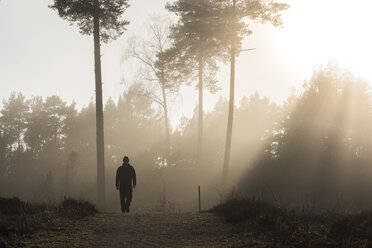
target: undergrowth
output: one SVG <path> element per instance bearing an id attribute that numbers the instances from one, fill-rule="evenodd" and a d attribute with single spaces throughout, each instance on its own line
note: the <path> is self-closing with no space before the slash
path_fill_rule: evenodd
<path id="1" fill-rule="evenodd" d="M 58 207 L 58 212 L 61 217 L 76 219 L 95 215 L 98 212 L 95 206 L 90 203 L 86 201 L 69 198 L 70 199 L 65 199 Z"/>
<path id="2" fill-rule="evenodd" d="M 270 240 L 274 247 L 331 247 L 356 248 L 360 247 L 367 248 L 372 248 L 372 213 L 367 211 L 354 214 L 343 214 L 331 212 L 320 214 L 301 214 L 276 207 L 276 206 L 254 199 L 243 199 L 239 200 L 232 200 L 211 209 L 210 211 L 222 216 L 227 222 L 237 225 L 242 232 L 249 232 L 262 239 L 266 240 Z"/>
<path id="3" fill-rule="evenodd" d="M 71 199 L 66 199 L 57 205 L 44 203 L 44 204 L 24 202 L 17 198 L 4 198 L 0 197 L 0 247 L 13 247 L 14 242 L 18 242 L 19 237 L 31 234 L 41 229 L 47 229 L 55 226 L 60 222 L 64 220 L 77 220 L 85 217 L 92 216 L 98 212 L 94 205 L 86 201 Z"/>

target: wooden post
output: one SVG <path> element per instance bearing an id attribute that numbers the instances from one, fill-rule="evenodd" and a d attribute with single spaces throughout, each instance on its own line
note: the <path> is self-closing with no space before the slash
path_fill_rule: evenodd
<path id="1" fill-rule="evenodd" d="M 199 207 L 199 213 L 201 213 L 201 196 L 200 189 L 200 185 L 198 185 L 198 193 Z"/>

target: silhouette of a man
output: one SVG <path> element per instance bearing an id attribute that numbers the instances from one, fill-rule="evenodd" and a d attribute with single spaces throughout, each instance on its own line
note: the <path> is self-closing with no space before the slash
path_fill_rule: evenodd
<path id="1" fill-rule="evenodd" d="M 120 193 L 121 209 L 123 213 L 125 212 L 129 212 L 129 208 L 132 198 L 132 192 L 136 185 L 136 174 L 134 169 L 129 163 L 129 159 L 126 155 L 123 159 L 123 164 L 117 169 L 116 178 L 116 187 L 119 191 Z"/>

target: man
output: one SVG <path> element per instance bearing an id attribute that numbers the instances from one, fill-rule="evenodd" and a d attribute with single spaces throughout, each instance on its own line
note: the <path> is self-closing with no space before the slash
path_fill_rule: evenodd
<path id="1" fill-rule="evenodd" d="M 125 212 L 129 212 L 129 208 L 132 198 L 132 191 L 134 187 L 135 189 L 136 183 L 136 174 L 134 169 L 129 163 L 129 159 L 126 155 L 123 159 L 123 164 L 117 169 L 116 178 L 116 188 L 119 189 L 120 195 L 121 205 L 121 209 L 123 213 Z"/>

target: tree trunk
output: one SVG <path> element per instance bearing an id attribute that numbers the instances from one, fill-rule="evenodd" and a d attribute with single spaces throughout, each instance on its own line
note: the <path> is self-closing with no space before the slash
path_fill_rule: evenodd
<path id="1" fill-rule="evenodd" d="M 228 118 L 227 127 L 226 142 L 225 146 L 225 150 L 223 166 L 223 187 L 227 187 L 228 177 L 229 164 L 231 148 L 232 132 L 233 123 L 234 107 L 234 100 L 235 68 L 235 50 L 234 46 L 231 50 L 230 73 L 230 86 L 229 107 Z"/>
<path id="2" fill-rule="evenodd" d="M 202 59 L 200 56 L 198 61 L 199 65 L 198 72 L 198 76 L 199 84 L 198 82 L 199 101 L 199 105 L 198 124 L 198 135 L 197 154 L 197 166 L 201 166 L 203 162 L 203 64 Z"/>
<path id="3" fill-rule="evenodd" d="M 99 14 L 98 10 L 99 6 L 98 0 L 94 0 L 94 4 L 96 9 L 94 16 L 94 47 L 95 69 L 95 76 L 96 98 L 96 128 L 97 162 L 97 199 L 98 207 L 103 210 L 105 209 L 105 177 L 104 154 L 104 142 L 103 119 L 103 114 L 102 91 L 102 87 L 101 64 L 100 43 L 99 22 Z"/>
<path id="4" fill-rule="evenodd" d="M 167 102 L 165 88 L 164 83 L 162 83 L 162 91 L 163 103 L 164 115 L 166 140 L 166 155 L 167 159 L 169 159 L 170 151 L 170 135 L 169 124 L 168 115 Z"/>
<path id="5" fill-rule="evenodd" d="M 231 149 L 232 133 L 233 122 L 234 108 L 234 99 L 235 77 L 235 56 L 236 52 L 235 43 L 233 39 L 231 44 L 230 59 L 230 86 L 229 107 L 226 138 L 225 151 L 223 165 L 223 181 L 222 179 L 223 195 L 226 191 L 228 182 L 228 175 L 230 156 Z M 235 10 L 235 0 L 233 0 L 233 7 Z"/>

